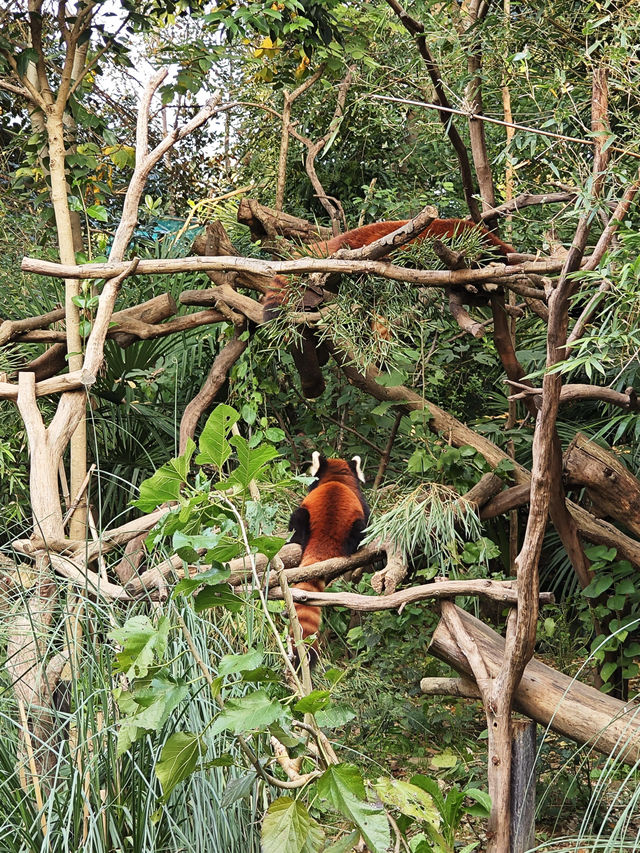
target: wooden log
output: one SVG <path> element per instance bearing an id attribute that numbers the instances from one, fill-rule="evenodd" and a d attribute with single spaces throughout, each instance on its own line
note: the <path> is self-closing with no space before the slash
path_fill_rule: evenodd
<path id="1" fill-rule="evenodd" d="M 55 343 L 39 356 L 34 359 L 18 372 L 33 372 L 37 383 L 54 376 L 65 368 L 67 364 L 66 359 L 66 343 Z"/>
<path id="2" fill-rule="evenodd" d="M 637 716 L 637 706 L 633 703 L 625 703 L 558 672 L 533 658 L 527 665 L 514 697 L 514 708 L 539 723 L 570 739 L 587 744 L 604 755 L 613 754 L 631 764 L 640 758 L 640 720 Z M 479 620 L 460 609 L 456 608 L 467 632 L 473 639 L 483 659 L 490 676 L 495 678 L 502 664 L 505 642 L 501 636 Z M 442 619 L 433 635 L 429 650 L 434 656 L 444 661 L 463 675 L 473 677 L 468 661 Z"/>
<path id="3" fill-rule="evenodd" d="M 478 509 L 482 508 L 488 501 L 499 493 L 502 487 L 502 480 L 494 473 L 488 472 L 466 493 L 461 496 L 459 503 L 464 505 L 465 502 L 475 504 Z"/>
<path id="4" fill-rule="evenodd" d="M 476 684 L 472 681 L 466 678 L 446 677 L 426 677 L 420 680 L 420 688 L 422 692 L 428 695 L 441 695 L 475 699 L 481 699 L 480 692 Z"/>
<path id="5" fill-rule="evenodd" d="M 260 204 L 257 200 L 244 197 L 240 203 L 237 215 L 238 222 L 249 227 L 253 240 L 258 241 L 267 239 L 272 240 L 277 236 L 283 236 L 289 239 L 295 239 L 304 243 L 308 243 L 323 239 L 330 239 L 332 235 L 332 229 L 316 225 L 305 220 Z"/>
<path id="6" fill-rule="evenodd" d="M 529 502 L 530 488 L 530 484 L 526 483 L 521 485 L 513 486 L 499 493 L 480 508 L 480 520 L 489 519 L 508 512 Z"/>
<path id="7" fill-rule="evenodd" d="M 563 473 L 568 486 L 587 486 L 587 495 L 598 509 L 620 522 L 635 534 L 640 536 L 640 482 L 626 468 L 615 455 L 591 441 L 585 434 L 578 432 L 566 451 L 563 460 Z"/>
<path id="8" fill-rule="evenodd" d="M 112 316 L 112 323 L 121 324 L 130 319 L 149 324 L 156 324 L 175 314 L 177 310 L 177 304 L 171 294 L 164 293 L 131 308 L 116 312 Z M 110 338 L 114 339 L 119 346 L 126 348 L 138 340 L 138 336 L 118 330 L 117 326 L 112 326 L 108 334 Z"/>
<path id="9" fill-rule="evenodd" d="M 235 291 L 228 284 L 203 290 L 186 290 L 180 296 L 180 302 L 185 305 L 216 306 L 220 302 L 239 312 L 255 323 L 261 323 L 263 318 L 263 309 L 259 302 Z"/>
<path id="10" fill-rule="evenodd" d="M 522 719 L 512 721 L 511 805 L 511 840 L 510 853 L 525 853 L 535 847 L 535 804 L 536 782 L 535 768 L 536 760 L 536 722 Z"/>

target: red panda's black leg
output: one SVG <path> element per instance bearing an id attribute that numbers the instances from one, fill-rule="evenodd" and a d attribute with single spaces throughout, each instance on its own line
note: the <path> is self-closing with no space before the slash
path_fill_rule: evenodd
<path id="1" fill-rule="evenodd" d="M 293 531 L 293 535 L 290 540 L 291 543 L 299 544 L 304 552 L 310 537 L 310 517 L 309 512 L 306 507 L 300 506 L 291 514 L 289 525 L 289 530 Z"/>
<path id="2" fill-rule="evenodd" d="M 300 378 L 302 390 L 305 397 L 312 398 L 320 396 L 325 388 L 325 381 L 320 366 L 316 344 L 316 340 L 312 330 L 305 326 L 302 332 L 302 339 L 299 345 L 292 346 L 291 353 Z"/>

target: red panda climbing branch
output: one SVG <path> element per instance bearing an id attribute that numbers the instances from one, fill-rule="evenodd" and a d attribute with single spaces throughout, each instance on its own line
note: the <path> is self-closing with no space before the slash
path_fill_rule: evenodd
<path id="1" fill-rule="evenodd" d="M 302 550 L 301 567 L 334 557 L 351 555 L 358 549 L 369 518 L 370 510 L 360 488 L 365 479 L 360 466 L 360 457 L 354 456 L 351 461 L 335 458 L 327 459 L 316 451 L 313 455 L 311 473 L 318 479 L 311 486 L 307 495 L 291 516 L 289 527 L 294 532 L 291 541 L 300 544 Z M 317 632 L 321 621 L 320 607 L 296 604 L 296 612 L 302 628 L 303 639 Z M 296 584 L 296 588 L 312 591 L 322 591 L 325 587 L 324 578 Z M 312 648 L 318 650 L 315 641 Z"/>
<path id="2" fill-rule="evenodd" d="M 313 329 L 302 327 L 300 343 L 291 347 L 291 352 L 300 377 L 303 394 L 309 398 L 316 398 L 324 391 L 325 383 L 321 368 L 328 358 L 318 346 Z M 307 248 L 308 254 L 324 258 L 342 248 L 359 248 L 366 246 L 406 224 L 410 220 L 375 222 L 374 223 L 353 229 L 326 241 L 320 241 L 310 244 Z M 514 252 L 514 248 L 483 227 L 469 220 L 453 219 L 435 219 L 410 242 L 432 238 L 453 237 L 462 232 L 474 230 L 479 231 L 488 250 L 506 260 L 509 253 Z M 289 295 L 289 284 L 286 276 L 276 275 L 263 300 L 263 322 L 276 318 Z M 519 366 L 513 367 L 515 356 L 510 339 L 504 346 L 497 346 L 509 379 L 519 379 L 525 374 Z M 502 310 L 497 299 L 495 311 Z"/>
<path id="3" fill-rule="evenodd" d="M 325 241 L 318 241 L 308 245 L 305 254 L 320 257 L 327 257 L 342 248 L 360 248 L 370 244 L 403 226 L 411 220 L 387 221 L 374 223 L 350 230 L 342 234 Z M 454 219 L 435 219 L 410 242 L 420 241 L 430 238 L 453 237 L 465 231 L 476 230 L 480 232 L 484 243 L 496 254 L 505 260 L 508 253 L 516 252 L 514 248 L 483 227 L 470 220 Z M 278 275 L 273 278 L 271 289 L 265 294 L 263 302 L 263 318 L 265 322 L 275 317 L 288 296 L 288 279 L 282 275 Z"/>

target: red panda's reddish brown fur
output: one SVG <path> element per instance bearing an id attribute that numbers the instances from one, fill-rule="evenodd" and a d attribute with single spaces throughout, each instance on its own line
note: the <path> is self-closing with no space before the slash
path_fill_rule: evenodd
<path id="1" fill-rule="evenodd" d="M 302 548 L 301 567 L 335 557 L 350 555 L 358 549 L 369 517 L 369 508 L 360 488 L 360 479 L 363 480 L 359 456 L 350 461 L 339 459 L 326 459 L 315 452 L 312 472 L 317 478 L 298 508 L 291 516 L 290 529 L 295 531 L 291 541 L 300 544 Z M 303 638 L 318 632 L 321 619 L 321 608 L 314 606 L 296 603 L 296 612 L 302 628 Z M 311 591 L 323 591 L 325 587 L 324 578 L 295 584 L 296 588 Z"/>

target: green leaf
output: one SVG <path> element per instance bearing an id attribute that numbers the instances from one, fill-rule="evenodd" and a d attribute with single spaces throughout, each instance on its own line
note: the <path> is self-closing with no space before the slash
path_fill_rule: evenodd
<path id="1" fill-rule="evenodd" d="M 240 698 L 228 699 L 223 709 L 214 722 L 212 728 L 212 734 L 216 734 L 227 729 L 236 735 L 250 730 L 263 728 L 282 718 L 284 711 L 279 702 L 271 699 L 263 689 L 248 694 Z"/>
<path id="2" fill-rule="evenodd" d="M 259 552 L 263 554 L 270 560 L 277 554 L 286 542 L 286 539 L 278 536 L 261 536 L 252 539 L 249 544 Z"/>
<path id="3" fill-rule="evenodd" d="M 256 777 L 256 771 L 250 771 L 239 776 L 233 778 L 227 783 L 220 802 L 222 808 L 227 808 L 235 802 L 250 795 L 254 785 Z"/>
<path id="4" fill-rule="evenodd" d="M 604 545 L 590 545 L 585 547 L 585 553 L 591 561 L 595 561 L 610 562 L 614 560 L 616 556 L 616 549 L 612 548 L 608 548 Z"/>
<path id="5" fill-rule="evenodd" d="M 207 747 L 199 735 L 186 732 L 177 732 L 170 736 L 163 747 L 160 758 L 155 767 L 155 771 L 162 787 L 163 794 L 162 801 L 166 802 L 171 791 L 182 781 L 193 772 L 199 759 L 206 753 Z"/>
<path id="6" fill-rule="evenodd" d="M 393 370 L 387 373 L 381 373 L 375 377 L 375 382 L 384 387 L 390 387 L 403 385 L 408 381 L 408 376 L 406 372 L 398 370 Z"/>
<path id="7" fill-rule="evenodd" d="M 160 468 L 149 478 L 143 481 L 140 485 L 139 498 L 131 503 L 143 512 L 151 512 L 157 507 L 167 502 L 173 502 L 179 499 L 181 488 L 187 477 L 190 467 L 191 459 L 195 450 L 195 444 L 190 438 L 187 443 L 187 448 L 184 454 L 171 460 Z"/>
<path id="8" fill-rule="evenodd" d="M 315 718 L 318 725 L 323 728 L 335 728 L 343 726 L 356 716 L 355 712 L 346 705 L 338 704 L 331 705 L 325 709 L 318 710 L 315 714 Z"/>
<path id="9" fill-rule="evenodd" d="M 354 823 L 370 848 L 371 853 L 385 853 L 390 844 L 390 833 L 388 821 L 383 811 L 366 801 L 364 785 L 361 775 L 355 765 L 341 764 L 329 767 L 317 782 L 318 792 L 320 796 L 330 801 L 339 812 Z"/>
<path id="10" fill-rule="evenodd" d="M 227 439 L 232 427 L 239 419 L 239 413 L 231 407 L 224 404 L 219 404 L 210 415 L 202 431 L 199 441 L 200 452 L 196 458 L 197 464 L 212 464 L 219 472 L 231 454 L 231 447 Z"/>
<path id="11" fill-rule="evenodd" d="M 440 813 L 443 814 L 445 809 L 445 800 L 437 782 L 433 779 L 423 774 L 415 774 L 411 779 L 411 784 L 420 788 L 428 793 L 436 805 Z"/>
<path id="12" fill-rule="evenodd" d="M 212 760 L 208 762 L 208 766 L 215 767 L 229 767 L 234 766 L 235 762 L 233 756 L 229 753 L 223 753 Z"/>
<path id="13" fill-rule="evenodd" d="M 487 792 L 473 788 L 466 788 L 462 793 L 467 797 L 475 800 L 478 805 L 478 810 L 474 807 L 470 807 L 466 809 L 467 812 L 476 816 L 484 817 L 488 817 L 491 811 L 492 800 L 490 796 Z"/>
<path id="14" fill-rule="evenodd" d="M 600 674 L 603 682 L 608 682 L 618 667 L 617 663 L 612 661 L 608 661 L 602 666 L 600 670 Z"/>
<path id="15" fill-rule="evenodd" d="M 90 217 L 99 221 L 104 222 L 108 221 L 108 213 L 106 209 L 101 205 L 93 205 L 87 208 L 87 213 Z"/>
<path id="16" fill-rule="evenodd" d="M 186 684 L 166 677 L 156 677 L 129 691 L 124 691 L 118 688 L 113 693 L 122 714 L 118 732 L 117 753 L 118 757 L 128 750 L 135 741 L 149 732 L 158 732 L 165 723 L 171 713 L 189 694 L 189 689 Z"/>
<path id="17" fill-rule="evenodd" d="M 220 584 L 216 585 L 208 585 L 199 593 L 193 599 L 194 607 L 195 611 L 199 613 L 206 609 L 218 606 L 223 607 L 231 612 L 240 612 L 244 606 L 244 602 L 242 598 L 229 591 L 229 587 L 225 584 Z"/>
<path id="18" fill-rule="evenodd" d="M 223 656 L 220 660 L 218 667 L 218 676 L 224 676 L 234 674 L 249 670 L 253 670 L 261 665 L 263 658 L 263 653 L 259 650 L 250 649 L 249 651 L 243 654 L 232 654 Z"/>
<path id="19" fill-rule="evenodd" d="M 278 451 L 272 446 L 267 444 L 254 448 L 250 448 L 249 443 L 243 436 L 235 435 L 230 439 L 230 443 L 235 447 L 238 461 L 238 466 L 229 478 L 229 482 L 237 483 L 246 490 L 252 480 L 260 480 L 264 473 L 265 466 L 273 459 L 279 456 Z"/>
<path id="20" fill-rule="evenodd" d="M 615 584 L 615 593 L 618 595 L 634 595 L 637 591 L 636 586 L 631 578 L 624 578 Z"/>
<path id="21" fill-rule="evenodd" d="M 30 62 L 36 63 L 38 59 L 38 53 L 36 49 L 32 48 L 26 48 L 16 55 L 17 70 L 20 77 L 25 77 Z"/>
<path id="22" fill-rule="evenodd" d="M 269 807 L 263 821 L 261 837 L 263 853 L 317 853 L 322 850 L 324 841 L 324 832 L 316 821 L 310 816 L 304 803 L 285 796 L 274 801 Z"/>
<path id="23" fill-rule="evenodd" d="M 314 714 L 319 710 L 326 708 L 330 701 L 330 692 L 325 690 L 314 690 L 298 701 L 294 706 L 294 710 L 300 713 L 310 713 Z"/>
<path id="24" fill-rule="evenodd" d="M 374 785 L 375 790 L 382 801 L 389 805 L 393 806 L 406 815 L 426 822 L 438 829 L 440 825 L 440 816 L 432 797 L 420 787 L 398 779 L 381 777 Z"/>
<path id="25" fill-rule="evenodd" d="M 583 595 L 590 598 L 597 598 L 611 586 L 614 582 L 614 579 L 610 574 L 597 576 L 583 591 Z"/>
<path id="26" fill-rule="evenodd" d="M 352 849 L 356 846 L 360 837 L 360 833 L 356 830 L 325 849 L 324 853 L 351 853 Z"/>
<path id="27" fill-rule="evenodd" d="M 108 637 L 123 646 L 122 650 L 116 654 L 116 671 L 124 673 L 129 679 L 145 677 L 148 673 L 149 668 L 157 659 L 161 658 L 166 650 L 169 630 L 169 620 L 165 616 L 159 618 L 157 628 L 147 616 L 140 615 L 130 618 L 121 628 L 117 628 L 108 633 Z"/>
<path id="28" fill-rule="evenodd" d="M 208 570 L 200 573 L 192 577 L 182 579 L 175 584 L 173 591 L 173 595 L 186 595 L 201 586 L 212 585 L 217 585 L 226 580 L 230 574 L 230 570 L 219 566 L 215 566 Z"/>
<path id="29" fill-rule="evenodd" d="M 440 769 L 444 768 L 448 769 L 456 766 L 458 762 L 458 758 L 451 750 L 444 750 L 444 751 L 432 757 L 430 763 L 432 766 Z"/>

